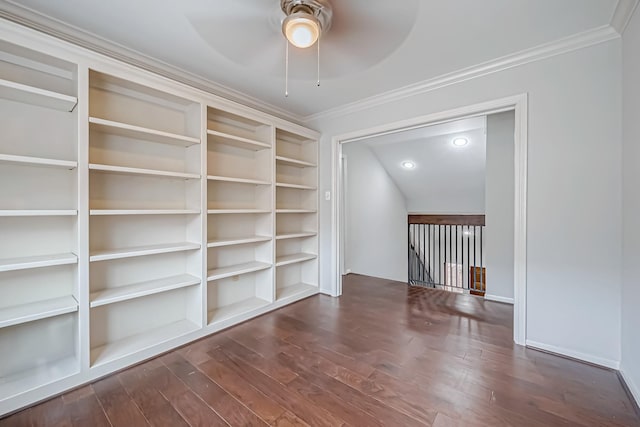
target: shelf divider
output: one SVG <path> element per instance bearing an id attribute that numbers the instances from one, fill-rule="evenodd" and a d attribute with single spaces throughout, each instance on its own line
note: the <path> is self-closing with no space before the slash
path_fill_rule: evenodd
<path id="1" fill-rule="evenodd" d="M 0 210 L 0 217 L 22 217 L 45 216 L 77 216 L 77 210 L 44 210 L 36 209 L 34 210 Z"/>
<path id="2" fill-rule="evenodd" d="M 30 369 L 5 376 L 0 384 L 0 396 L 8 396 L 16 394 L 16 390 L 21 391 L 29 390 L 44 386 L 79 373 L 80 367 L 78 360 L 73 356 L 48 363 L 48 365 L 40 366 L 36 369 Z"/>
<path id="3" fill-rule="evenodd" d="M 89 122 L 91 128 L 101 132 L 131 138 L 167 144 L 185 146 L 185 147 L 201 143 L 198 138 L 175 134 L 128 124 L 113 121 L 94 117 L 90 117 Z"/>
<path id="4" fill-rule="evenodd" d="M 288 265 L 302 262 L 315 259 L 317 258 L 317 255 L 308 253 L 299 253 L 297 254 L 280 256 L 276 257 L 276 267 Z"/>
<path id="5" fill-rule="evenodd" d="M 276 163 L 287 166 L 292 166 L 302 168 L 313 167 L 318 166 L 314 163 L 309 162 L 283 156 L 276 156 Z"/>
<path id="6" fill-rule="evenodd" d="M 296 214 L 313 213 L 317 213 L 317 211 L 316 210 L 304 209 L 276 209 L 276 213 L 283 214 Z"/>
<path id="7" fill-rule="evenodd" d="M 165 325 L 131 336 L 91 349 L 91 366 L 93 367 L 102 365 L 116 360 L 182 336 L 200 329 L 197 325 L 185 319 L 180 321 Z"/>
<path id="8" fill-rule="evenodd" d="M 76 264 L 78 260 L 76 255 L 72 253 L 65 253 L 61 254 L 57 254 L 33 256 L 4 259 L 0 259 L 0 272 L 14 271 L 19 270 L 37 268 L 41 268 L 55 266 L 72 264 Z"/>
<path id="9" fill-rule="evenodd" d="M 48 318 L 78 311 L 78 303 L 73 296 L 68 295 L 62 297 L 56 298 L 4 308 L 0 309 L 0 328 L 12 326 L 29 322 Z"/>
<path id="10" fill-rule="evenodd" d="M 210 240 L 207 245 L 209 248 L 220 247 L 238 245 L 254 243 L 266 242 L 271 240 L 272 238 L 268 236 L 250 236 L 248 237 L 222 238 Z"/>
<path id="11" fill-rule="evenodd" d="M 67 112 L 71 112 L 77 104 L 77 98 L 75 97 L 43 89 L 26 85 L 8 80 L 0 79 L 0 98 L 11 100 Z"/>
<path id="12" fill-rule="evenodd" d="M 195 174 L 178 172 L 174 172 L 158 170 L 136 168 L 101 164 L 89 164 L 89 169 L 93 171 L 116 174 L 129 175 L 139 175 L 155 177 L 178 179 L 183 179 L 187 180 L 192 179 L 199 179 L 201 175 Z"/>
<path id="13" fill-rule="evenodd" d="M 247 184 L 258 185 L 271 185 L 271 182 L 267 181 L 253 179 L 237 178 L 217 176 L 209 176 L 206 178 L 210 181 L 224 182 L 235 183 Z"/>
<path id="14" fill-rule="evenodd" d="M 100 250 L 92 251 L 90 258 L 90 262 L 104 261 L 118 259 L 161 254 L 196 250 L 200 249 L 200 243 L 182 242 L 180 243 L 150 245 L 116 249 Z"/>
<path id="15" fill-rule="evenodd" d="M 317 190 L 317 188 L 312 186 L 294 184 L 282 183 L 276 183 L 276 187 L 281 188 L 299 189 L 302 190 Z"/>
<path id="16" fill-rule="evenodd" d="M 158 209 L 90 209 L 90 216 L 112 216 L 135 215 L 196 215 L 200 214 L 200 210 L 165 209 L 165 210 Z"/>
<path id="17" fill-rule="evenodd" d="M 216 308 L 208 312 L 208 321 L 209 325 L 215 324 L 229 319 L 238 316 L 248 313 L 252 311 L 261 309 L 269 305 L 269 302 L 256 297 L 253 297 L 236 303 Z"/>
<path id="18" fill-rule="evenodd" d="M 66 169 L 72 170 L 77 168 L 77 162 L 75 161 L 59 160 L 55 159 L 24 156 L 5 154 L 0 154 L 0 163 L 42 167 Z"/>
<path id="19" fill-rule="evenodd" d="M 90 293 L 90 307 L 92 308 L 124 301 L 173 290 L 197 285 L 201 283 L 200 279 L 194 276 L 187 274 L 183 274 L 170 277 L 142 282 L 94 292 Z"/>
<path id="20" fill-rule="evenodd" d="M 258 271 L 264 270 L 270 268 L 273 266 L 269 263 L 260 262 L 256 261 L 249 262 L 225 267 L 217 268 L 209 270 L 207 276 L 207 280 L 210 281 L 218 280 L 237 275 L 245 274 Z"/>
<path id="21" fill-rule="evenodd" d="M 308 294 L 312 295 L 318 292 L 319 288 L 316 286 L 304 283 L 297 283 L 286 287 L 278 288 L 277 291 L 276 300 L 279 301 L 290 298 L 295 298 L 303 294 Z"/>
<path id="22" fill-rule="evenodd" d="M 276 240 L 284 240 L 291 239 L 304 238 L 317 236 L 317 232 L 302 232 L 298 233 L 291 233 L 278 235 L 276 236 Z"/>
<path id="23" fill-rule="evenodd" d="M 209 209 L 207 214 L 265 214 L 273 212 L 267 209 Z"/>
<path id="24" fill-rule="evenodd" d="M 270 144 L 250 139 L 212 130 L 207 130 L 208 137 L 214 137 L 214 141 L 222 144 L 253 151 L 258 151 L 272 148 Z"/>

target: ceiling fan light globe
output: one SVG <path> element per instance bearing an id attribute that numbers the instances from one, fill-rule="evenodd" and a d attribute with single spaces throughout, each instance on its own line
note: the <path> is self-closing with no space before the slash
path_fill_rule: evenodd
<path id="1" fill-rule="evenodd" d="M 320 26 L 318 21 L 312 15 L 306 14 L 292 14 L 283 21 L 283 31 L 288 41 L 293 45 L 299 48 L 307 48 L 314 45 L 317 41 L 320 35 Z"/>

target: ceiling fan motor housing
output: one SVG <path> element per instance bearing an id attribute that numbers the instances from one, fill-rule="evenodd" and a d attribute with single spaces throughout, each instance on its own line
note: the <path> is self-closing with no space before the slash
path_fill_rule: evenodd
<path id="1" fill-rule="evenodd" d="M 314 17 L 318 22 L 323 33 L 325 33 L 331 28 L 332 12 L 331 5 L 325 0 L 281 0 L 281 9 L 286 15 L 285 20 L 286 19 L 295 14 L 305 15 Z"/>

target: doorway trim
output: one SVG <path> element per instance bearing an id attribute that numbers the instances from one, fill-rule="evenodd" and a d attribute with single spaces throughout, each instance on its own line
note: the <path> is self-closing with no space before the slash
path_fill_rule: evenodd
<path id="1" fill-rule="evenodd" d="M 343 202 L 342 153 L 343 144 L 378 136 L 386 135 L 466 118 L 486 115 L 509 111 L 515 112 L 514 152 L 514 178 L 515 182 L 514 207 L 514 310 L 513 327 L 515 344 L 524 345 L 526 341 L 527 267 L 527 186 L 528 144 L 528 94 L 517 95 L 391 123 L 380 125 L 335 136 L 332 139 L 332 190 L 333 194 L 331 222 L 332 227 L 331 250 L 332 248 L 331 271 L 334 278 L 332 296 L 342 295 L 342 273 L 341 269 L 342 251 Z"/>

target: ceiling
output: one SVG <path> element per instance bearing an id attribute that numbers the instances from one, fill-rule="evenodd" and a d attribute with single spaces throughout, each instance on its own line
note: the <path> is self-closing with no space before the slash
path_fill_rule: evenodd
<path id="1" fill-rule="evenodd" d="M 353 144 L 366 144 L 373 152 L 383 167 L 407 200 L 407 205 L 410 211 L 419 211 L 418 206 L 425 206 L 430 201 L 441 201 L 446 205 L 446 200 L 461 199 L 472 199 L 480 205 L 476 212 L 484 212 L 486 148 L 486 117 L 476 117 L 367 139 Z M 452 142 L 456 137 L 465 137 L 469 143 L 462 147 L 455 147 Z M 412 161 L 415 165 L 415 169 L 407 170 L 402 167 L 403 161 Z M 430 212 L 446 210 L 431 204 Z"/>
<path id="2" fill-rule="evenodd" d="M 291 78 L 288 98 L 284 96 L 284 42 L 277 24 L 281 18 L 278 0 L 64 0 L 0 0 L 0 9 L 14 16 L 28 17 L 29 21 L 81 39 L 88 38 L 150 64 L 150 69 L 170 67 L 174 74 L 195 77 L 209 83 L 213 89 L 233 97 L 258 100 L 264 109 L 303 118 L 385 92 L 400 88 L 610 24 L 619 0 L 405 0 L 398 2 L 383 0 L 333 0 L 335 25 L 327 34 L 321 55 L 322 84 L 316 88 L 316 53 L 297 49 L 290 52 Z"/>

